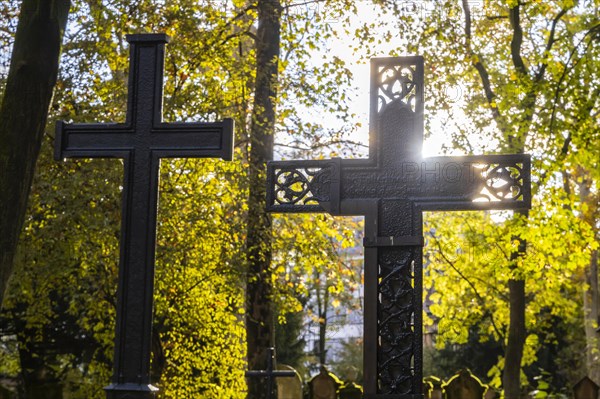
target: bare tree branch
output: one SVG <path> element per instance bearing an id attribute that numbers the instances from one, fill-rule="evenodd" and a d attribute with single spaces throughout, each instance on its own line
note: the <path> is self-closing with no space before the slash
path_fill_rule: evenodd
<path id="1" fill-rule="evenodd" d="M 546 46 L 544 52 L 542 61 L 535 78 L 536 82 L 540 82 L 542 78 L 548 65 L 547 58 L 548 53 L 551 51 L 552 47 L 556 41 L 555 35 L 556 27 L 561 18 L 565 15 L 568 9 L 562 9 L 553 20 L 551 29 Z"/>
<path id="2" fill-rule="evenodd" d="M 553 103 L 549 126 L 550 138 L 553 138 L 560 93 L 561 95 L 563 83 L 567 76 L 576 66 L 582 58 L 578 58 L 573 61 L 575 55 L 580 54 L 577 50 L 583 41 L 585 40 L 591 35 L 600 30 L 600 24 L 597 24 L 588 30 L 588 31 L 574 47 L 569 56 L 562 73 L 556 85 L 553 99 Z M 570 130 L 564 141 L 557 158 L 557 162 L 565 159 L 568 153 L 572 139 Z M 549 169 L 540 174 L 539 185 L 543 184 L 549 175 Z M 598 89 L 589 97 L 595 100 L 600 94 L 600 89 Z M 583 54 L 587 54 L 589 48 L 595 41 L 590 40 Z M 593 104 L 588 108 L 590 113 L 593 107 Z"/>
<path id="3" fill-rule="evenodd" d="M 511 25 L 513 29 L 513 35 L 510 46 L 511 50 L 511 57 L 514 65 L 518 73 L 524 76 L 528 74 L 528 70 L 523 60 L 521 53 L 521 49 L 523 38 L 523 33 L 520 21 L 520 4 L 518 3 L 514 7 L 509 10 L 509 18 Z"/>
<path id="4" fill-rule="evenodd" d="M 468 0 L 462 0 L 462 3 L 465 16 L 465 47 L 467 54 L 470 58 L 473 65 L 477 71 L 481 79 L 485 95 L 495 121 L 498 127 L 503 134 L 507 131 L 505 119 L 504 118 L 497 107 L 495 100 L 496 99 L 496 95 L 492 89 L 489 75 L 480 55 L 475 54 L 472 48 L 471 41 L 472 34 L 471 30 L 472 24 L 470 6 Z"/>
<path id="5" fill-rule="evenodd" d="M 297 145 L 278 142 L 275 143 L 275 146 L 288 148 L 298 150 L 308 151 L 316 149 L 340 144 L 349 145 L 360 146 L 358 147 L 368 148 L 368 145 L 358 142 L 350 140 L 332 140 L 324 143 L 320 143 L 307 146 L 303 146 L 299 144 Z"/>
<path id="6" fill-rule="evenodd" d="M 282 9 L 286 10 L 291 8 L 294 7 L 303 6 L 318 3 L 325 3 L 325 0 L 309 0 L 311 1 L 306 1 L 302 3 L 291 3 L 287 5 L 282 7 Z"/>

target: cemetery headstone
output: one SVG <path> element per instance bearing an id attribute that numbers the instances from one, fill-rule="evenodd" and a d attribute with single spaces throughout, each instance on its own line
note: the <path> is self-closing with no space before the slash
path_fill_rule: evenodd
<path id="1" fill-rule="evenodd" d="M 327 212 L 333 215 L 365 215 L 364 258 L 364 390 L 366 396 L 385 395 L 422 395 L 422 250 L 423 242 L 422 211 L 454 210 L 529 209 L 531 203 L 530 180 L 530 157 L 525 154 L 422 158 L 424 97 L 424 66 L 422 57 L 373 58 L 371 66 L 370 138 L 368 159 L 339 159 L 304 161 L 270 161 L 267 170 L 267 209 L 272 212 Z"/>
<path id="2" fill-rule="evenodd" d="M 282 365 L 277 365 L 277 371 L 286 371 L 294 373 L 294 376 L 276 377 L 277 389 L 277 399 L 303 399 L 303 389 L 302 380 L 300 376 L 295 369 L 290 366 L 281 364 Z"/>
<path id="3" fill-rule="evenodd" d="M 341 384 L 341 382 L 330 373 L 328 371 L 324 366 L 322 366 L 319 374 L 312 378 L 309 383 L 310 399 L 337 399 L 338 390 Z"/>
<path id="4" fill-rule="evenodd" d="M 484 399 L 494 399 L 498 396 L 496 391 L 492 388 L 490 387 L 489 386 L 484 395 Z"/>
<path id="5" fill-rule="evenodd" d="M 427 399 L 443 399 L 443 393 L 442 389 L 443 381 L 439 378 L 432 376 L 428 376 L 424 380 L 430 387 L 429 391 L 427 392 L 424 391 L 425 397 Z"/>
<path id="6" fill-rule="evenodd" d="M 483 399 L 487 387 L 482 384 L 480 380 L 471 374 L 469 370 L 461 370 L 454 376 L 443 386 L 446 399 Z"/>
<path id="7" fill-rule="evenodd" d="M 424 399 L 431 399 L 431 391 L 433 390 L 433 386 L 431 383 L 427 381 L 423 381 L 423 386 L 422 391 Z"/>
<path id="8" fill-rule="evenodd" d="M 357 384 L 353 382 L 348 382 L 341 387 L 339 391 L 339 399 L 362 399 L 363 393 L 362 387 Z"/>
<path id="9" fill-rule="evenodd" d="M 164 34 L 137 34 L 126 36 L 130 46 L 130 58 L 127 111 L 125 123 L 70 124 L 59 121 L 56 127 L 55 158 L 59 160 L 70 157 L 87 158 L 122 158 L 124 166 L 124 179 L 122 197 L 122 216 L 114 362 L 112 384 L 105 388 L 108 399 L 145 399 L 154 398 L 158 389 L 150 383 L 150 362 L 155 250 L 159 167 L 161 158 L 196 158 L 213 157 L 231 160 L 233 147 L 233 120 L 229 119 L 216 123 L 166 123 L 162 121 L 164 49 L 170 38 Z"/>
<path id="10" fill-rule="evenodd" d="M 582 379 L 573 387 L 574 397 L 576 399 L 598 399 L 598 395 L 600 387 L 592 380 L 587 376 Z"/>
<path id="11" fill-rule="evenodd" d="M 277 370 L 275 347 L 268 348 L 267 366 L 267 370 L 250 370 L 246 371 L 245 376 L 248 378 L 262 378 L 266 380 L 265 391 L 269 393 L 268 398 L 272 395 L 279 395 L 279 392 L 274 391 L 277 377 L 285 377 L 290 378 L 298 376 L 295 370 Z"/>

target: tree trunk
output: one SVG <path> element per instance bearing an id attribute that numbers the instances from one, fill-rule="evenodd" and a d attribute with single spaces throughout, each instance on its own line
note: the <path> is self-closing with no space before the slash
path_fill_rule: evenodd
<path id="1" fill-rule="evenodd" d="M 583 293 L 584 326 L 586 341 L 586 360 L 587 376 L 595 382 L 600 381 L 600 337 L 598 331 L 598 305 L 597 301 L 598 289 L 598 251 L 593 251 L 591 257 L 589 267 L 585 274 L 585 282 L 586 288 Z"/>
<path id="2" fill-rule="evenodd" d="M 521 394 L 520 380 L 521 364 L 526 336 L 525 321 L 525 282 L 522 280 L 510 280 L 508 283 L 510 304 L 509 317 L 508 340 L 505 353 L 505 364 L 503 374 L 503 381 L 504 397 L 507 399 L 519 399 Z"/>
<path id="3" fill-rule="evenodd" d="M 496 95 L 485 64 L 473 50 L 472 45 L 472 24 L 470 8 L 468 0 L 462 0 L 462 4 L 465 15 L 465 46 L 468 54 L 473 60 L 473 66 L 481 78 L 482 87 L 496 124 L 507 140 L 504 144 L 505 150 L 509 153 L 524 153 L 527 134 L 535 109 L 535 100 L 538 93 L 530 90 L 521 102 L 522 108 L 526 111 L 522 120 L 515 120 L 520 129 L 511 129 L 505 117 L 496 106 Z M 508 336 L 505 353 L 505 363 L 502 378 L 505 399 L 518 399 L 520 395 L 520 377 L 521 365 L 526 337 L 525 314 L 526 301 L 525 296 L 525 284 L 523 280 L 512 279 L 508 281 L 509 297 L 509 317 Z M 522 40 L 522 28 L 520 22 L 520 2 L 510 9 L 509 15 L 512 31 L 510 47 L 511 59 L 516 72 L 525 77 L 528 73 L 526 65 L 522 58 L 521 50 Z M 519 249 L 511 255 L 512 268 L 516 268 L 516 259 L 524 253 L 526 248 L 526 242 L 516 237 L 519 241 Z M 526 217 L 528 213 L 524 212 L 522 215 Z M 515 136 L 515 131 L 521 132 Z M 542 73 L 539 78 L 543 77 Z"/>
<path id="4" fill-rule="evenodd" d="M 329 292 L 327 288 L 327 284 L 325 284 L 323 291 L 323 298 L 318 298 L 319 302 L 319 362 L 321 366 L 325 366 L 327 359 L 326 341 L 327 323 L 327 313 L 329 298 Z M 317 288 L 317 292 L 319 292 L 319 288 Z M 326 282 L 325 278 L 324 281 Z"/>
<path id="5" fill-rule="evenodd" d="M 591 252 L 589 265 L 584 275 L 583 309 L 584 317 L 584 326 L 586 341 L 586 360 L 587 376 L 597 383 L 600 383 L 600 347 L 599 318 L 600 314 L 599 303 L 598 260 L 598 251 L 595 250 Z M 587 210 L 581 213 L 580 218 L 590 226 L 594 226 L 596 221 L 594 213 L 598 203 L 598 197 L 594 195 L 591 188 L 593 183 L 589 173 L 585 169 L 580 167 L 577 172 L 581 181 L 578 183 L 579 193 L 581 203 L 587 205 Z"/>
<path id="6" fill-rule="evenodd" d="M 23 0 L 4 94 L 0 108 L 0 302 L 3 298 L 14 266 L 14 257 L 27 206 L 27 201 L 37 159 L 47 119 L 47 114 L 57 77 L 60 48 L 70 6 L 70 0 Z"/>
<path id="7" fill-rule="evenodd" d="M 274 342 L 274 321 L 272 301 L 272 286 L 270 265 L 271 259 L 271 222 L 266 210 L 266 162 L 272 158 L 273 150 L 275 118 L 275 100 L 277 95 L 278 61 L 280 50 L 280 19 L 282 10 L 279 0 L 258 0 L 258 25 L 256 43 L 257 58 L 255 91 L 250 135 L 248 221 L 246 245 L 248 268 L 246 300 L 246 322 L 248 367 L 252 370 L 266 370 L 268 349 Z M 248 379 L 248 398 L 256 399 L 272 397 L 264 390 L 265 384 L 257 378 L 253 377 Z"/>
<path id="8" fill-rule="evenodd" d="M 521 386 L 520 382 L 521 366 L 525 342 L 527 336 L 525 320 L 526 297 L 525 292 L 525 281 L 521 279 L 510 279 L 508 282 L 509 294 L 509 322 L 507 343 L 505 353 L 505 362 L 502 380 L 505 399 L 519 399 L 521 396 Z M 518 237 L 514 237 L 519 241 L 518 249 L 511 254 L 512 269 L 518 268 L 517 259 L 524 255 L 526 250 L 526 241 Z M 528 211 L 518 211 L 514 213 L 526 218 L 528 215 Z"/>

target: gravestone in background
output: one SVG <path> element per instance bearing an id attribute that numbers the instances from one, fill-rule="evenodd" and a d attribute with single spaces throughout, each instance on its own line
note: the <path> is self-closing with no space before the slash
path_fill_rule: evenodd
<path id="1" fill-rule="evenodd" d="M 291 377 L 288 376 L 284 377 L 275 377 L 276 382 L 277 386 L 277 399 L 303 399 L 303 389 L 302 380 L 300 376 L 295 369 L 288 365 L 278 364 L 276 368 L 279 371 L 286 371 L 295 373 L 295 376 Z"/>
<path id="2" fill-rule="evenodd" d="M 433 385 L 429 382 L 424 380 L 423 382 L 423 386 L 422 391 L 424 399 L 431 399 L 431 392 L 433 389 Z"/>
<path id="3" fill-rule="evenodd" d="M 495 399 L 497 396 L 497 392 L 492 388 L 490 387 L 489 386 L 484 395 L 484 399 Z"/>
<path id="4" fill-rule="evenodd" d="M 340 381 L 333 377 L 327 370 L 324 366 L 322 366 L 319 374 L 311 379 L 309 383 L 310 399 L 337 399 L 337 393 L 340 386 Z"/>
<path id="5" fill-rule="evenodd" d="M 483 399 L 487 387 L 481 383 L 481 381 L 475 377 L 467 370 L 461 370 L 454 376 L 443 386 L 445 393 L 445 399 Z"/>
<path id="6" fill-rule="evenodd" d="M 586 376 L 581 380 L 573 387 L 574 395 L 575 399 L 598 399 L 599 386 L 592 380 Z"/>
<path id="7" fill-rule="evenodd" d="M 442 389 L 443 381 L 439 378 L 432 376 L 428 377 L 424 378 L 424 382 L 429 383 L 429 388 L 428 393 L 424 391 L 425 399 L 443 399 L 443 393 Z"/>
<path id="8" fill-rule="evenodd" d="M 349 382 L 344 385 L 339 391 L 339 399 L 362 399 L 363 395 L 363 391 L 360 386 L 353 382 Z"/>

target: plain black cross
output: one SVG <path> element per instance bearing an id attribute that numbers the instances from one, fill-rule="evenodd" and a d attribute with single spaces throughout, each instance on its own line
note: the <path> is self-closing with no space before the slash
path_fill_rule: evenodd
<path id="1" fill-rule="evenodd" d="M 530 208 L 530 156 L 522 154 L 422 158 L 423 132 L 423 57 L 394 57 L 372 59 L 371 68 L 370 142 L 368 159 L 338 159 L 311 161 L 278 161 L 269 163 L 267 174 L 267 209 L 272 212 L 327 212 L 333 215 L 365 215 L 364 258 L 364 386 L 365 398 L 422 398 L 422 254 L 423 240 L 422 211 L 447 210 L 524 209 Z"/>
<path id="2" fill-rule="evenodd" d="M 275 348 L 271 346 L 268 350 L 267 366 L 266 370 L 252 370 L 246 371 L 245 375 L 246 377 L 263 378 L 267 379 L 266 392 L 268 393 L 267 396 L 269 399 L 273 394 L 274 385 L 273 383 L 277 377 L 295 377 L 297 372 L 290 370 L 276 370 L 276 361 Z"/>
<path id="3" fill-rule="evenodd" d="M 58 123 L 56 129 L 55 158 L 59 160 L 68 157 L 91 158 L 123 158 L 124 168 L 117 315 L 113 377 L 112 382 L 106 389 L 108 398 L 123 399 L 128 398 L 143 399 L 155 397 L 156 388 L 150 384 L 150 364 L 156 225 L 160 158 L 186 158 L 213 157 L 231 160 L 233 145 L 233 120 L 227 119 L 219 123 L 163 123 L 162 118 L 163 74 L 165 45 L 170 39 L 166 34 L 139 34 L 126 36 L 130 46 L 130 60 L 127 115 L 125 123 L 79 124 Z"/>

